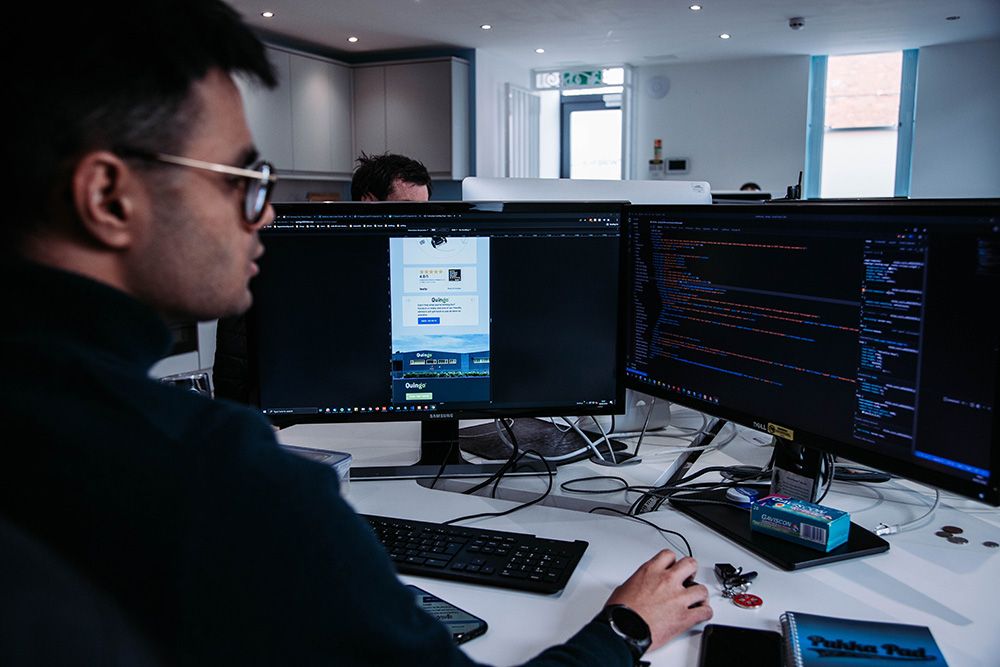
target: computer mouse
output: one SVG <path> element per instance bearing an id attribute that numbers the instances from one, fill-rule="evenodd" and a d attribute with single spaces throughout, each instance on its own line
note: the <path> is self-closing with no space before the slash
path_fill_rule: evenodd
<path id="1" fill-rule="evenodd" d="M 726 493 L 726 500 L 744 509 L 749 509 L 751 504 L 760 496 L 759 492 L 754 488 L 737 486 L 728 489 Z"/>

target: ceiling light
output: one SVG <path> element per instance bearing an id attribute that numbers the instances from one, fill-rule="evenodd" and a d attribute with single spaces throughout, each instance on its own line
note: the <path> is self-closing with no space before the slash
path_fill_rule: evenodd
<path id="1" fill-rule="evenodd" d="M 275 16 L 274 12 L 270 11 L 263 11 L 261 14 L 262 17 L 267 18 L 272 18 Z"/>
<path id="2" fill-rule="evenodd" d="M 482 30 L 490 30 L 492 29 L 492 25 L 490 24 L 484 24 L 480 26 Z"/>
<path id="3" fill-rule="evenodd" d="M 697 4 L 693 4 L 688 8 L 692 11 L 700 11 L 702 8 L 702 6 Z"/>
<path id="4" fill-rule="evenodd" d="M 359 41 L 359 38 L 355 36 L 350 36 L 347 41 L 351 43 L 355 43 Z"/>
<path id="5" fill-rule="evenodd" d="M 536 48 L 534 53 L 541 54 L 545 53 L 545 49 L 543 48 Z"/>
<path id="6" fill-rule="evenodd" d="M 731 38 L 731 35 L 728 33 L 723 33 L 719 35 L 720 38 L 724 40 L 727 40 Z"/>

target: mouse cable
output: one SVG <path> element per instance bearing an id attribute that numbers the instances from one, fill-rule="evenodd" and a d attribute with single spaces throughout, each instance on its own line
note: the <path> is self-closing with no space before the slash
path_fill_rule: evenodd
<path id="1" fill-rule="evenodd" d="M 615 508 L 597 506 L 587 512 L 592 513 L 603 511 L 610 512 L 623 516 L 632 520 L 639 521 L 652 527 L 660 532 L 674 535 L 681 539 L 687 550 L 687 555 L 693 558 L 693 551 L 687 539 L 679 532 L 667 529 L 641 517 L 630 515 L 623 511 Z"/>

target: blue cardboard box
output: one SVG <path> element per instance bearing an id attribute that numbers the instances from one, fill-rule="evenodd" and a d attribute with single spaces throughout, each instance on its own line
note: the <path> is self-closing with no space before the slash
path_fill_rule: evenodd
<path id="1" fill-rule="evenodd" d="M 847 541 L 850 529 L 850 516 L 848 512 L 780 495 L 770 495 L 755 501 L 751 507 L 751 530 L 781 538 L 808 547 L 827 552 L 839 546 Z"/>

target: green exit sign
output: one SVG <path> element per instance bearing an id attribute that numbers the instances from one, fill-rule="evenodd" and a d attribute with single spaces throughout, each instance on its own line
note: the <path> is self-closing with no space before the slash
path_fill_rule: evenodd
<path id="1" fill-rule="evenodd" d="M 566 71 L 562 72 L 562 88 L 573 87 L 579 88 L 588 87 L 604 87 L 604 81 L 603 70 L 599 69 L 595 70 L 588 70 Z"/>

